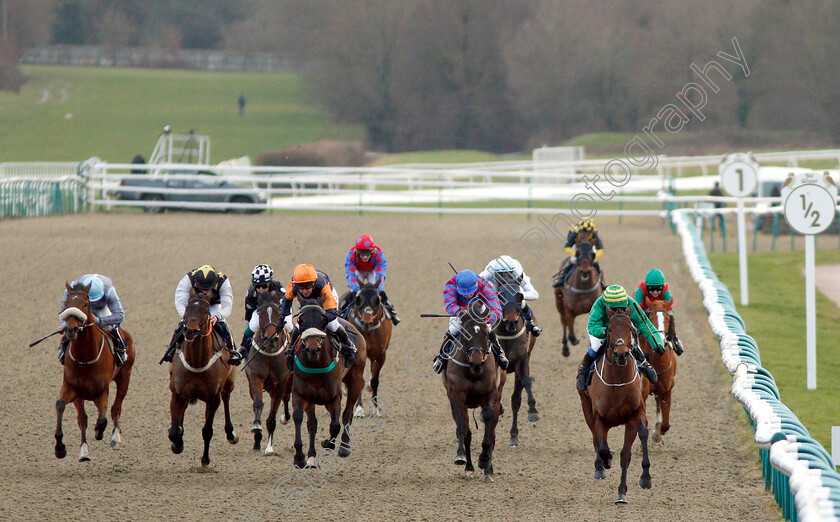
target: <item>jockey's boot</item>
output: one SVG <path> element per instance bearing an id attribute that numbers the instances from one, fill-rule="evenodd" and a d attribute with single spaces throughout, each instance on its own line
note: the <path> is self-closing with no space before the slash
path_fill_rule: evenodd
<path id="1" fill-rule="evenodd" d="M 562 287 L 565 281 L 566 275 L 571 265 L 570 263 L 564 265 L 560 270 L 557 275 L 552 284 L 552 288 Z"/>
<path id="2" fill-rule="evenodd" d="M 587 351 L 584 356 L 582 360 L 578 369 L 576 386 L 579 391 L 584 391 L 587 386 L 587 380 L 590 368 L 592 364 L 595 359 Z"/>
<path id="3" fill-rule="evenodd" d="M 290 371 L 294 371 L 295 348 L 300 332 L 296 326 L 289 335 L 290 341 L 285 353 L 287 366 Z"/>
<path id="4" fill-rule="evenodd" d="M 675 320 L 673 315 L 671 315 L 670 320 L 669 331 L 667 337 L 671 341 L 673 348 L 675 352 L 679 357 L 684 352 L 682 344 L 678 338 L 675 331 Z"/>
<path id="5" fill-rule="evenodd" d="M 235 366 L 241 364 L 242 358 L 238 350 L 234 346 L 231 334 L 226 322 L 222 321 L 217 321 L 213 328 L 217 332 L 218 332 L 224 341 L 226 349 L 228 350 L 229 356 L 228 364 Z"/>
<path id="6" fill-rule="evenodd" d="M 114 347 L 115 363 L 118 368 L 125 363 L 127 357 L 125 343 L 121 335 L 118 324 L 116 325 L 110 333 L 110 334 L 114 342 Z"/>
<path id="7" fill-rule="evenodd" d="M 61 364 L 64 364 L 65 355 L 66 351 L 69 341 L 65 336 L 61 341 L 58 350 L 58 358 Z"/>
<path id="8" fill-rule="evenodd" d="M 160 365 L 164 362 L 172 362 L 175 351 L 184 339 L 184 324 L 182 320 L 176 327 L 174 331 L 168 347 L 163 357 L 159 362 Z"/>
<path id="9" fill-rule="evenodd" d="M 593 264 L 596 269 L 599 275 L 601 283 L 600 283 L 602 291 L 606 290 L 606 289 L 609 285 L 605 282 L 604 275 L 600 265 L 597 261 Z"/>
<path id="10" fill-rule="evenodd" d="M 491 330 L 488 335 L 490 342 L 490 346 L 491 350 L 495 356 L 497 365 L 503 370 L 507 370 L 509 365 L 509 361 L 506 357 L 497 338 L 496 337 L 495 333 Z"/>
<path id="11" fill-rule="evenodd" d="M 400 323 L 400 319 L 397 317 L 396 312 L 393 305 L 389 300 L 384 290 L 379 292 L 382 303 L 385 307 L 391 321 L 394 326 L 398 325 Z"/>
<path id="12" fill-rule="evenodd" d="M 350 368 L 353 364 L 358 353 L 354 340 L 350 336 L 341 324 L 338 329 L 334 332 L 339 340 L 342 354 L 344 357 L 344 362 L 345 368 Z"/>
<path id="13" fill-rule="evenodd" d="M 631 352 L 637 363 L 641 372 L 652 384 L 656 384 L 658 381 L 658 377 L 654 368 L 650 365 L 641 349 L 638 345 L 634 345 Z"/>
<path id="14" fill-rule="evenodd" d="M 240 356 L 243 360 L 247 359 L 248 354 L 253 340 L 253 332 L 249 336 L 247 328 L 246 331 L 243 335 L 242 342 L 241 340 L 239 351 Z"/>
<path id="15" fill-rule="evenodd" d="M 345 293 L 340 299 L 338 304 L 337 315 L 342 318 L 346 320 L 349 316 L 354 298 L 355 294 L 352 290 Z"/>
<path id="16" fill-rule="evenodd" d="M 530 307 L 526 304 L 522 307 L 522 312 L 525 323 L 526 330 L 530 332 L 535 337 L 539 337 L 542 331 L 542 329 L 534 323 Z"/>
<path id="17" fill-rule="evenodd" d="M 446 331 L 444 338 L 439 350 L 439 354 L 434 357 L 433 366 L 434 371 L 439 374 L 446 368 L 446 364 L 454 349 L 456 338 L 448 331 Z"/>

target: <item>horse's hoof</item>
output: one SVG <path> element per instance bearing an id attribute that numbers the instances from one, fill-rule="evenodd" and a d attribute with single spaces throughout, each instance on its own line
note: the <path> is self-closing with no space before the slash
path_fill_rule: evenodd
<path id="1" fill-rule="evenodd" d="M 615 502 L 616 505 L 620 505 L 627 504 L 626 494 L 619 494 L 616 499 Z"/>
<path id="2" fill-rule="evenodd" d="M 64 444 L 59 444 L 61 445 L 56 445 L 55 450 L 55 455 L 58 459 L 62 459 L 66 457 L 66 448 Z"/>
<path id="3" fill-rule="evenodd" d="M 539 421 L 539 417 L 538 413 L 534 412 L 536 413 L 529 413 L 528 416 L 528 421 L 531 422 L 535 422 Z"/>
<path id="4" fill-rule="evenodd" d="M 454 461 L 454 464 L 459 465 L 466 465 L 467 461 L 466 457 L 463 455 L 457 455 Z"/>
<path id="5" fill-rule="evenodd" d="M 658 431 L 654 431 L 651 437 L 652 441 L 656 443 L 660 443 L 664 440 L 663 439 L 661 435 Z"/>
<path id="6" fill-rule="evenodd" d="M 239 440 L 239 436 L 234 431 L 232 434 L 227 437 L 227 441 L 232 445 L 238 444 Z"/>
<path id="7" fill-rule="evenodd" d="M 465 478 L 470 479 L 474 477 L 474 471 L 465 471 Z"/>
<path id="8" fill-rule="evenodd" d="M 569 357 L 570 355 L 570 351 L 567 345 L 564 344 L 562 348 L 562 352 L 561 352 L 563 357 Z"/>
<path id="9" fill-rule="evenodd" d="M 253 424 L 250 430 L 252 433 L 261 432 L 262 432 L 262 428 L 260 424 L 254 423 L 256 424 Z"/>
<path id="10" fill-rule="evenodd" d="M 268 455 L 272 455 L 274 454 L 274 450 L 272 445 L 268 444 L 265 449 L 264 454 L 268 456 Z M 256 449 L 259 450 L 259 448 Z"/>
<path id="11" fill-rule="evenodd" d="M 651 489 L 652 487 L 652 481 L 650 478 L 646 478 L 642 477 L 644 478 L 640 478 L 639 485 L 641 489 Z"/>
<path id="12" fill-rule="evenodd" d="M 512 449 L 520 447 L 519 446 L 518 438 L 511 438 L 509 442 L 508 447 Z"/>
<path id="13" fill-rule="evenodd" d="M 121 448 L 121 443 L 117 441 L 113 440 L 110 443 L 110 448 L 113 450 L 120 450 Z"/>
<path id="14" fill-rule="evenodd" d="M 203 456 L 201 460 L 201 463 L 202 467 L 206 467 L 210 464 L 210 460 L 209 457 L 205 457 Z"/>
<path id="15" fill-rule="evenodd" d="M 171 443 L 170 446 L 172 452 L 177 455 L 178 454 L 182 453 L 183 449 L 183 445 L 176 445 L 175 443 Z"/>
<path id="16" fill-rule="evenodd" d="M 365 417 L 365 413 L 364 409 L 360 406 L 356 406 L 354 413 L 354 418 L 361 418 Z"/>
<path id="17" fill-rule="evenodd" d="M 597 480 L 603 480 L 606 478 L 606 474 L 604 470 L 596 470 L 594 475 L 594 479 Z"/>
<path id="18" fill-rule="evenodd" d="M 318 468 L 317 463 L 316 457 L 312 456 L 314 457 L 309 457 L 306 461 L 305 468 L 303 469 L 314 469 Z"/>
<path id="19" fill-rule="evenodd" d="M 306 465 L 306 460 L 302 455 L 299 459 L 297 456 L 294 459 L 294 467 L 298 469 L 303 469 Z"/>
<path id="20" fill-rule="evenodd" d="M 80 451 L 79 462 L 86 462 L 91 460 L 89 451 L 89 447 L 87 443 L 83 443 L 80 448 Z"/>
<path id="21" fill-rule="evenodd" d="M 570 336 L 569 338 L 569 342 L 570 342 L 574 345 L 578 345 L 579 343 L 579 339 L 574 336 Z"/>
<path id="22" fill-rule="evenodd" d="M 351 451 L 349 447 L 345 444 L 341 443 L 339 447 L 338 453 L 339 457 L 344 458 L 348 457 L 351 455 Z"/>
<path id="23" fill-rule="evenodd" d="M 480 469 L 488 469 L 490 466 L 490 459 L 488 458 L 483 458 L 480 456 L 478 460 L 477 464 Z"/>
<path id="24" fill-rule="evenodd" d="M 335 440 L 333 439 L 326 439 L 322 441 L 322 448 L 329 449 L 335 449 Z"/>
<path id="25" fill-rule="evenodd" d="M 481 480 L 486 483 L 492 483 L 494 482 L 494 478 L 492 473 L 488 473 L 486 472 Z"/>

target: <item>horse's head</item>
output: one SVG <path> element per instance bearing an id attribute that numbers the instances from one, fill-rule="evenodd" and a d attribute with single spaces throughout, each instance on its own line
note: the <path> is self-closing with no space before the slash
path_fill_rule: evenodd
<path id="1" fill-rule="evenodd" d="M 498 293 L 499 299 L 502 304 L 502 328 L 507 332 L 513 332 L 518 328 L 521 320 L 521 304 L 523 300 L 523 295 L 519 290 L 519 284 L 509 284 L 500 285 Z"/>
<path id="2" fill-rule="evenodd" d="M 326 332 L 328 321 L 324 310 L 318 300 L 314 299 L 305 299 L 297 315 L 298 328 L 301 333 L 301 353 L 306 355 L 308 359 L 313 360 L 317 358 L 321 351 L 325 340 L 327 336 Z"/>
<path id="3" fill-rule="evenodd" d="M 646 296 L 641 307 L 647 311 L 647 315 L 651 322 L 664 337 L 669 330 L 671 318 L 668 312 L 673 302 L 673 297 L 667 301 L 659 300 L 650 301 Z"/>
<path id="4" fill-rule="evenodd" d="M 76 283 L 72 286 L 66 282 L 66 294 L 64 302 L 64 308 L 59 317 L 65 324 L 64 337 L 71 341 L 75 340 L 81 330 L 86 326 L 91 323 L 92 315 L 91 306 L 89 298 L 90 284 L 84 286 L 80 283 Z"/>
<path id="5" fill-rule="evenodd" d="M 582 274 L 588 276 L 592 268 L 592 264 L 595 259 L 595 253 L 591 243 L 587 241 L 582 241 L 577 248 L 577 261 L 578 267 Z"/>
<path id="6" fill-rule="evenodd" d="M 472 373 L 479 373 L 489 354 L 489 332 L 483 317 L 474 317 L 472 314 L 466 313 L 461 315 L 460 344 L 465 353 L 470 369 Z"/>
<path id="7" fill-rule="evenodd" d="M 210 307 L 210 303 L 202 297 L 197 296 L 194 292 L 191 292 L 191 296 L 186 307 L 183 320 L 185 331 L 184 335 L 187 341 L 191 342 L 196 339 L 199 335 L 209 335 Z M 201 333 L 206 329 L 207 333 Z"/>
<path id="8" fill-rule="evenodd" d="M 257 307 L 255 311 L 258 315 L 259 321 L 259 329 L 255 334 L 255 343 L 262 349 L 266 349 L 272 352 L 276 350 L 277 343 L 281 338 L 285 336 L 285 331 L 282 327 L 281 320 L 281 310 L 280 303 L 281 297 L 278 291 L 271 291 L 259 293 Z"/>
<path id="9" fill-rule="evenodd" d="M 353 311 L 355 316 L 361 324 L 362 328 L 366 330 L 374 326 L 382 320 L 384 313 L 378 289 L 378 283 L 374 282 L 373 284 L 361 283 L 360 288 L 356 293 L 353 304 Z"/>
<path id="10" fill-rule="evenodd" d="M 608 360 L 619 366 L 625 366 L 631 356 L 631 350 L 634 343 L 634 333 L 632 323 L 630 318 L 624 310 L 615 310 L 608 308 L 607 314 L 608 318 L 607 335 L 608 348 L 607 353 Z"/>

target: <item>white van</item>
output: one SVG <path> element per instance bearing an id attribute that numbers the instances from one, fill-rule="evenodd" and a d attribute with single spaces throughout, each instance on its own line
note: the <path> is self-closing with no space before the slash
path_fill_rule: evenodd
<path id="1" fill-rule="evenodd" d="M 752 196 L 767 197 L 771 197 L 774 185 L 779 184 L 779 189 L 790 173 L 799 174 L 816 171 L 813 169 L 794 167 L 766 166 L 760 166 L 758 174 L 758 186 L 757 193 Z M 828 171 L 836 183 L 840 183 L 840 171 L 836 170 L 828 170 Z M 819 169 L 822 173 L 825 169 Z"/>

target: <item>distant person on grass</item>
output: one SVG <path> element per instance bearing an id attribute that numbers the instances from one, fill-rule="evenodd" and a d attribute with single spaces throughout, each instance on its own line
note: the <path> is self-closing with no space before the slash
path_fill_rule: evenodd
<path id="1" fill-rule="evenodd" d="M 244 115 L 244 110 L 246 102 L 246 100 L 244 96 L 244 93 L 241 93 L 237 100 L 238 107 L 240 116 Z"/>

